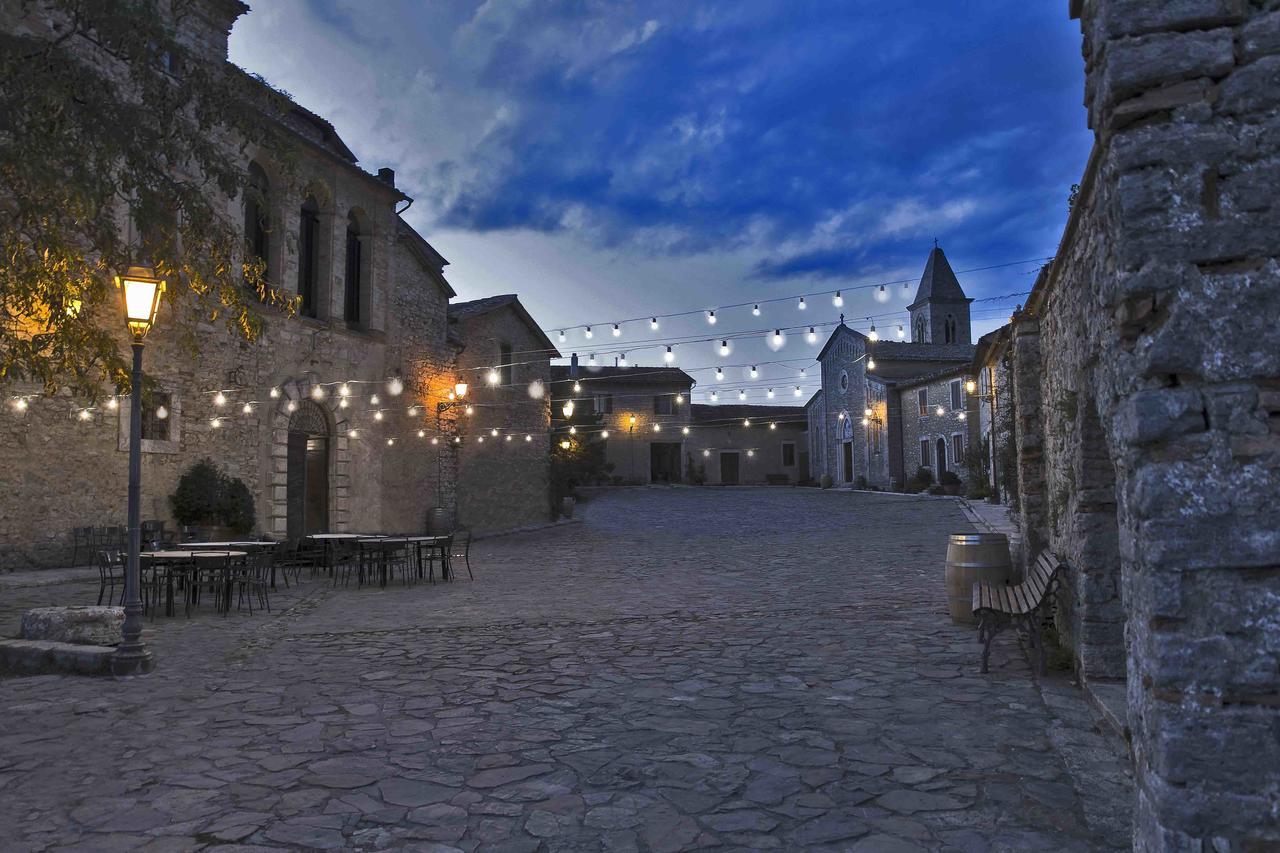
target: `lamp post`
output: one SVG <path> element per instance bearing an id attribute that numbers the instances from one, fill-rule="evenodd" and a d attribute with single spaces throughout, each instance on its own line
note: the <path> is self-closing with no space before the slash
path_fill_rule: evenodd
<path id="1" fill-rule="evenodd" d="M 115 676 L 148 674 L 154 667 L 154 658 L 141 639 L 143 607 L 140 595 L 140 503 L 142 400 L 142 360 L 145 338 L 155 321 L 159 303 L 166 284 L 149 267 L 133 266 L 123 275 L 116 278 L 117 287 L 121 290 L 127 325 L 132 337 L 132 354 L 128 486 L 128 554 L 125 578 L 125 615 L 122 632 L 122 640 L 112 658 L 112 671 Z"/>
<path id="2" fill-rule="evenodd" d="M 437 435 L 445 436 L 443 416 L 446 411 L 467 405 L 465 400 L 469 387 L 468 383 L 459 381 L 454 384 L 453 390 L 446 401 L 442 401 L 437 404 Z M 444 512 L 443 448 L 437 452 L 437 463 L 438 509 L 442 521 Z"/>

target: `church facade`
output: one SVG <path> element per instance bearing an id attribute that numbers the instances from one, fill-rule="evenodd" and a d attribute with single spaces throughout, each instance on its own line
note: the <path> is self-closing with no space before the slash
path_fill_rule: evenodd
<path id="1" fill-rule="evenodd" d="M 972 479 L 970 457 L 976 434 L 976 399 L 966 391 L 974 350 L 971 340 L 970 305 L 942 249 L 936 247 L 931 251 L 910 309 L 910 341 L 879 341 L 840 322 L 818 355 L 823 384 L 806 406 L 814 478 L 829 477 L 834 485 L 901 490 L 924 470 L 933 483 L 949 472 L 967 484 Z"/>

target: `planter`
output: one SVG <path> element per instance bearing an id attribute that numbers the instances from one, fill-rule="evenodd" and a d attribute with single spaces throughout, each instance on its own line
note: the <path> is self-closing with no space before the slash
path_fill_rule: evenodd
<path id="1" fill-rule="evenodd" d="M 451 527 L 446 509 L 442 507 L 434 507 L 428 511 L 426 523 L 427 531 L 427 535 L 448 535 L 451 531 Z"/>
<path id="2" fill-rule="evenodd" d="M 833 484 L 833 480 L 829 474 L 824 474 L 820 476 L 819 484 L 822 489 L 830 489 Z"/>
<path id="3" fill-rule="evenodd" d="M 561 511 L 564 518 L 572 518 L 573 516 L 576 503 L 576 498 L 572 496 L 567 496 L 562 499 Z"/>

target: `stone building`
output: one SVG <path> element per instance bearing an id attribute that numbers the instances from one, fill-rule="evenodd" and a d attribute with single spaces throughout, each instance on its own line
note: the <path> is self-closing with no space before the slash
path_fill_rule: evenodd
<path id="1" fill-rule="evenodd" d="M 1259 850 L 1280 848 L 1280 441 L 1280 157 L 1280 11 L 1274 3 L 1072 0 L 1084 34 L 1085 102 L 1096 141 L 1058 250 L 1004 336 L 978 366 L 1006 365 L 1011 388 L 1018 510 L 1029 557 L 1051 550 L 1068 564 L 1055 618 L 1086 690 L 1104 696 L 1108 682 L 1124 686 L 1136 779 L 1134 846 L 1139 850 Z"/>
<path id="2" fill-rule="evenodd" d="M 969 303 L 941 248 L 933 247 L 910 309 L 910 323 L 897 329 L 902 338 L 910 329 L 911 341 L 880 340 L 873 325 L 865 335 L 840 322 L 817 357 L 821 367 L 822 386 L 806 406 L 814 477 L 829 476 L 834 484 L 900 489 L 924 467 L 935 481 L 946 470 L 969 480 L 968 449 L 973 443 L 977 425 L 968 416 L 977 408 L 964 389 L 975 349 L 971 344 Z"/>
<path id="3" fill-rule="evenodd" d="M 223 325 L 189 320 L 170 302 L 162 303 L 157 326 L 148 338 L 145 365 L 158 390 L 146 401 L 143 429 L 142 517 L 173 521 L 169 500 L 183 471 L 206 456 L 247 485 L 254 498 L 256 531 L 284 538 L 322 531 L 412 531 L 422 529 L 429 509 L 440 506 L 453 516 L 457 450 L 437 432 L 458 416 L 452 409 L 437 417 L 437 406 L 447 401 L 466 361 L 467 340 L 450 335 L 447 304 L 454 293 L 442 273 L 447 262 L 396 213 L 409 200 L 388 168 L 368 173 L 327 121 L 265 88 L 269 110 L 262 118 L 288 131 L 294 145 L 291 178 L 253 139 L 237 144 L 256 192 L 225 201 L 231 221 L 245 224 L 246 250 L 264 259 L 271 284 L 301 298 L 296 316 L 263 305 L 266 332 L 252 343 L 235 337 Z M 89 409 L 67 396 L 41 397 L 37 387 L 14 387 L 25 405 L 11 406 L 0 421 L 0 459 L 7 486 L 0 510 L 0 566 L 59 565 L 69 559 L 72 528 L 124 524 L 128 421 L 127 398 Z M 463 515 L 481 528 L 504 527 L 544 513 L 548 498 L 533 494 L 546 477 L 523 479 L 521 490 L 511 490 L 504 475 L 501 488 L 471 486 Z M 184 19 L 182 38 L 198 46 L 205 61 L 224 65 L 227 74 L 244 74 L 226 61 L 227 35 L 243 4 L 219 1 Z M 530 417 L 520 423 L 539 439 L 529 443 L 546 452 L 546 418 Z M 120 331 L 120 347 L 128 347 L 118 314 L 101 320 Z M 515 345 L 527 349 L 527 332 L 511 337 Z M 47 26 L 34 15 L 21 26 Z M 20 25 L 3 16 L 5 28 Z"/>
<path id="4" fill-rule="evenodd" d="M 693 404 L 693 426 L 683 445 L 688 479 L 710 485 L 794 484 L 808 481 L 809 458 L 805 410 L 800 407 L 732 404 L 722 405 Z"/>
<path id="5" fill-rule="evenodd" d="M 1017 497 L 1013 439 L 1013 393 L 1010 378 L 1010 355 L 1011 325 L 1007 324 L 980 338 L 975 350 L 972 372 L 976 386 L 974 395 L 978 409 L 977 434 L 989 499 L 1013 505 Z"/>
<path id="6" fill-rule="evenodd" d="M 468 378 L 471 413 L 461 420 L 457 484 L 457 523 L 474 530 L 510 529 L 549 521 L 550 457 L 550 360 L 560 355 L 515 295 L 509 294 L 449 305 L 449 330 L 461 345 L 457 360 L 458 375 Z"/>

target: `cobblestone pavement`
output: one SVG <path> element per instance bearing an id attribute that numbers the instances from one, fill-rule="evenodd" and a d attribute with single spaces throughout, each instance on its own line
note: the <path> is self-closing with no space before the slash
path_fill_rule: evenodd
<path id="1" fill-rule="evenodd" d="M 968 528 L 955 502 L 801 489 L 619 490 L 580 506 L 582 524 L 476 543 L 474 582 L 381 590 L 331 589 L 321 581 L 275 596 L 274 613 L 157 621 L 150 634 L 160 667 L 150 678 L 126 681 L 49 676 L 0 681 L 0 837 L 4 851 L 55 849 L 107 850 L 404 849 L 443 851 L 766 849 L 795 850 L 1090 850 L 1127 847 L 1131 790 L 1124 757 L 1098 730 L 1077 690 L 1052 678 L 1038 686 L 1014 641 L 1003 635 L 994 649 L 991 675 L 979 675 L 975 636 L 946 619 L 941 574 L 946 532 Z M 14 590 L 0 610 L 0 630 L 28 603 L 96 595 L 96 585 Z"/>

